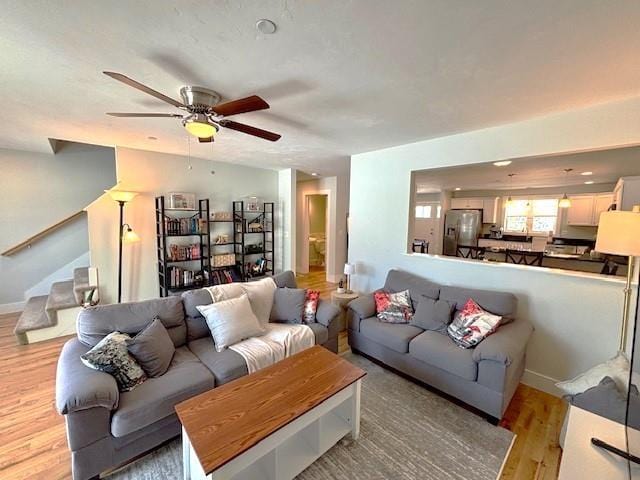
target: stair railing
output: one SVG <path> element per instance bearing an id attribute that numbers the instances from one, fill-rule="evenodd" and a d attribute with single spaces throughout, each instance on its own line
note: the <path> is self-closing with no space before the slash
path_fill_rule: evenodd
<path id="1" fill-rule="evenodd" d="M 86 213 L 83 209 L 68 216 L 56 223 L 44 229 L 38 233 L 15 245 L 1 253 L 0 256 L 10 256 L 16 254 L 24 249 L 29 248 L 35 243 L 69 223 L 74 221 Z"/>

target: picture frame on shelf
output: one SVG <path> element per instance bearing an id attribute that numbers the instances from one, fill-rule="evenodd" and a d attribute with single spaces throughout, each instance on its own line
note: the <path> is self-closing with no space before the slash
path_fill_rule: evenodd
<path id="1" fill-rule="evenodd" d="M 245 208 L 247 212 L 254 212 L 258 213 L 262 212 L 263 209 L 262 204 L 260 200 L 257 196 L 248 196 L 245 202 Z"/>
<path id="2" fill-rule="evenodd" d="M 167 209 L 172 210 L 196 210 L 196 196 L 194 193 L 174 192 L 170 192 L 168 195 L 168 205 Z"/>

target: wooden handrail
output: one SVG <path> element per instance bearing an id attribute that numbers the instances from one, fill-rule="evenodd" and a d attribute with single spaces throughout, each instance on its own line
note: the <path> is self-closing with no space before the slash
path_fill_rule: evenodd
<path id="1" fill-rule="evenodd" d="M 52 225 L 44 229 L 40 232 L 13 246 L 0 254 L 3 256 L 10 256 L 26 248 L 30 248 L 32 244 L 40 240 L 86 213 L 84 210 L 80 210 Z"/>

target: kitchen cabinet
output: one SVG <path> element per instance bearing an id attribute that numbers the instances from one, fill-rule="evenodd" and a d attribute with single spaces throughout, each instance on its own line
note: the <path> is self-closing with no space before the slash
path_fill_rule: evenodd
<path id="1" fill-rule="evenodd" d="M 451 198 L 451 209 L 483 209 L 483 202 L 481 198 Z"/>
<path id="2" fill-rule="evenodd" d="M 640 176 L 635 176 L 633 177 L 623 177 L 619 179 L 614 190 L 614 202 L 616 205 L 616 210 L 632 211 L 634 205 L 640 205 Z"/>
<path id="3" fill-rule="evenodd" d="M 608 209 L 613 201 L 614 195 L 611 193 L 603 193 L 605 194 L 584 195 L 570 196 L 571 204 L 566 213 L 567 217 L 567 224 L 573 226 L 597 226 L 599 221 L 600 214 Z"/>
<path id="4" fill-rule="evenodd" d="M 478 198 L 451 198 L 451 209 L 483 209 L 483 216 L 482 223 L 496 223 L 498 219 L 499 208 L 498 207 L 499 197 L 482 197 Z"/>
<path id="5" fill-rule="evenodd" d="M 483 206 L 483 223 L 488 224 L 493 224 L 498 222 L 499 212 L 499 197 L 489 197 L 487 198 L 482 198 Z"/>

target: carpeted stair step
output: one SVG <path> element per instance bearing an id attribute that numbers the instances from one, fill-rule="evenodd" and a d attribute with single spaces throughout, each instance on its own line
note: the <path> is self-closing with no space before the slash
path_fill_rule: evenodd
<path id="1" fill-rule="evenodd" d="M 79 306 L 74 293 L 74 280 L 69 280 L 67 281 L 57 282 L 52 284 L 49 295 L 46 302 L 45 311 L 49 318 L 53 323 L 53 325 L 57 324 L 57 310 L 72 308 Z"/>
<path id="2" fill-rule="evenodd" d="M 53 326 L 55 323 L 51 321 L 45 310 L 47 302 L 48 296 L 38 296 L 30 298 L 27 302 L 24 309 L 17 322 L 14 332 L 20 344 L 28 344 L 25 332 Z"/>
<path id="3" fill-rule="evenodd" d="M 86 267 L 75 268 L 73 274 L 73 290 L 77 306 L 84 303 L 85 292 L 93 291 L 96 287 L 91 286 L 89 280 L 89 269 L 90 268 Z"/>

